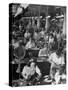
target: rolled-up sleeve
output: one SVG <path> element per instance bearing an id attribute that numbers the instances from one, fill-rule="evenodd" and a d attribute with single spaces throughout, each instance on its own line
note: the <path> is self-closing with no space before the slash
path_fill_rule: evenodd
<path id="1" fill-rule="evenodd" d="M 22 76 L 26 79 L 27 79 L 26 68 L 27 67 L 24 67 L 22 72 Z"/>
<path id="2" fill-rule="evenodd" d="M 36 73 L 40 76 L 41 76 L 41 72 L 38 66 L 36 66 Z"/>

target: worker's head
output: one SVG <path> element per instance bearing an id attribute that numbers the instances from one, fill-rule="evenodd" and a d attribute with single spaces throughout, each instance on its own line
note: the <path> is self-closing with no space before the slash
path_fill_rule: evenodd
<path id="1" fill-rule="evenodd" d="M 58 56 L 61 56 L 62 53 L 61 50 L 57 50 L 56 53 Z"/>
<path id="2" fill-rule="evenodd" d="M 30 65 L 30 67 L 35 67 L 35 62 L 31 62 Z"/>

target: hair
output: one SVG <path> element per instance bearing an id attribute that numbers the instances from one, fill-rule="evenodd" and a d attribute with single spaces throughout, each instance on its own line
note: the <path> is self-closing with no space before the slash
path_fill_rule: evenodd
<path id="1" fill-rule="evenodd" d="M 59 56 L 61 56 L 62 53 L 60 49 L 56 51 L 56 54 Z"/>
<path id="2" fill-rule="evenodd" d="M 29 61 L 28 64 L 29 67 L 31 64 L 31 63 L 35 63 L 35 67 L 36 65 L 36 61 L 32 60 L 34 61 Z"/>

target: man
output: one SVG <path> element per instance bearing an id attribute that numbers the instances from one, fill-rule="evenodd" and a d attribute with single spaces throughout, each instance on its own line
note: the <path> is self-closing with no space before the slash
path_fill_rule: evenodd
<path id="1" fill-rule="evenodd" d="M 30 38 L 25 47 L 27 49 L 36 47 L 35 46 L 35 45 L 34 41 Z"/>
<path id="2" fill-rule="evenodd" d="M 39 36 L 43 38 L 45 36 L 45 32 L 43 28 L 42 28 L 41 32 L 40 30 Z"/>
<path id="3" fill-rule="evenodd" d="M 56 76 L 58 76 L 59 75 L 61 70 L 62 70 L 62 68 L 64 65 L 65 64 L 64 59 L 64 55 L 61 54 L 61 53 L 59 49 L 57 52 L 52 53 L 49 57 L 48 61 L 51 63 L 50 74 L 51 77 L 54 81 L 54 79 L 56 80 L 55 81 L 58 79 L 56 79 L 55 78 L 57 78 Z M 60 79 L 59 77 L 58 81 L 57 82 L 59 82 L 59 78 Z"/>
<path id="4" fill-rule="evenodd" d="M 18 47 L 19 47 L 19 41 L 15 41 L 15 39 L 12 39 L 12 45 L 14 48 L 14 49 Z"/>
<path id="5" fill-rule="evenodd" d="M 34 33 L 33 37 L 35 40 L 36 42 L 39 38 L 39 36 L 37 32 L 35 30 Z"/>
<path id="6" fill-rule="evenodd" d="M 53 50 L 54 42 L 54 38 L 52 33 L 49 37 L 48 44 L 50 50 Z"/>
<path id="7" fill-rule="evenodd" d="M 37 65 L 36 66 L 34 62 L 31 62 L 29 67 L 28 65 L 24 66 L 24 67 L 22 71 L 22 75 L 24 78 L 24 79 L 28 81 L 28 80 L 32 80 L 35 79 L 36 75 L 38 75 L 37 79 L 40 79 L 41 75 L 42 75 L 40 71 L 40 70 Z"/>
<path id="8" fill-rule="evenodd" d="M 24 38 L 29 39 L 31 35 L 28 31 L 27 29 L 24 35 Z"/>

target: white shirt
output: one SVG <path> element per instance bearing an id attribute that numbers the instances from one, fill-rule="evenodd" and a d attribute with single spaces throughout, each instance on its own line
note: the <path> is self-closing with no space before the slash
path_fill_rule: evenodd
<path id="1" fill-rule="evenodd" d="M 30 33 L 28 32 L 27 31 L 24 35 L 25 38 L 29 38 L 30 37 Z"/>
<path id="2" fill-rule="evenodd" d="M 49 57 L 49 61 L 50 61 L 58 65 L 64 65 L 65 64 L 64 59 L 64 57 L 63 56 L 59 57 L 58 57 L 56 53 L 52 53 Z"/>
<path id="3" fill-rule="evenodd" d="M 35 44 L 33 42 L 29 41 L 29 43 L 28 41 L 25 47 L 26 49 L 35 47 Z"/>
<path id="4" fill-rule="evenodd" d="M 49 43 L 53 43 L 54 42 L 54 38 L 49 37 Z"/>
<path id="5" fill-rule="evenodd" d="M 38 33 L 35 32 L 33 37 L 34 37 L 35 40 L 38 39 L 39 36 Z"/>
<path id="6" fill-rule="evenodd" d="M 35 73 L 35 72 L 40 76 L 41 75 L 40 68 L 39 70 L 38 66 L 34 67 L 35 68 L 29 67 L 27 65 L 23 68 L 22 75 L 25 79 L 28 79 L 28 77 L 34 75 Z"/>
<path id="7" fill-rule="evenodd" d="M 44 37 L 45 34 L 44 31 L 41 31 L 39 34 L 40 37 Z"/>
<path id="8" fill-rule="evenodd" d="M 13 39 L 12 44 L 14 47 L 15 48 L 19 47 L 19 40 L 18 42 L 14 42 L 14 41 Z"/>

